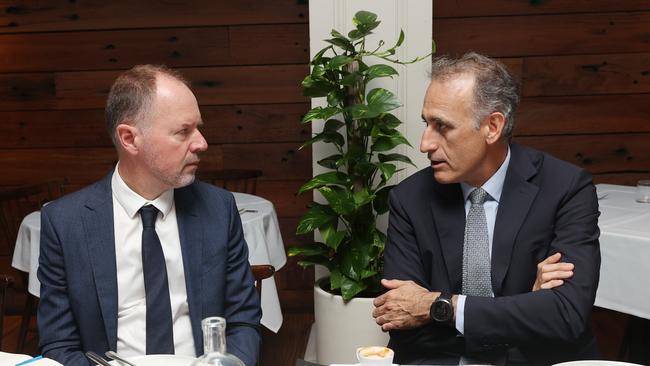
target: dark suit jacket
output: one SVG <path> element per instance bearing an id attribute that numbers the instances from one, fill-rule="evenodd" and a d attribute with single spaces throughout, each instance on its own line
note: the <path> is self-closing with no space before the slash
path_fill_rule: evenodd
<path id="1" fill-rule="evenodd" d="M 116 350 L 118 300 L 111 181 L 111 173 L 101 181 L 49 204 L 41 212 L 41 244 L 38 275 L 41 285 L 41 297 L 38 313 L 41 352 L 47 357 L 52 358 L 65 365 L 90 365 L 82 352 L 91 351 L 103 354 L 106 350 Z M 232 194 L 214 186 L 197 181 L 189 186 L 175 190 L 174 194 L 192 330 L 197 355 L 203 354 L 201 319 L 210 316 L 221 316 L 227 319 L 227 351 L 238 356 L 248 365 L 255 365 L 261 340 L 259 329 L 261 314 L 260 304 L 248 262 L 248 249 L 243 237 L 241 223 Z"/>
<path id="2" fill-rule="evenodd" d="M 469 356 L 495 363 L 549 364 L 565 360 L 596 357 L 595 341 L 588 325 L 599 279 L 600 257 L 597 220 L 599 215 L 596 193 L 589 172 L 535 150 L 512 144 L 510 165 L 507 170 L 495 224 L 491 259 L 493 298 L 468 297 L 465 304 L 463 337 L 459 337 L 454 325 L 430 323 L 417 329 L 391 332 L 390 346 L 396 350 L 396 363 L 457 363 L 460 355 Z M 462 293 L 462 259 L 465 219 L 464 201 L 460 184 L 443 185 L 435 181 L 432 168 L 426 168 L 408 178 L 391 191 L 388 239 L 385 250 L 384 278 L 412 280 L 431 291 Z M 554 252 L 562 252 L 562 261 L 575 263 L 574 276 L 558 288 L 531 292 L 536 276 L 536 265 Z"/>

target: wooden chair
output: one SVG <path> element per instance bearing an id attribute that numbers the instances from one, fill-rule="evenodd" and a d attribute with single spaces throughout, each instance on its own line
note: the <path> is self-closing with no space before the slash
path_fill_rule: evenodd
<path id="1" fill-rule="evenodd" d="M 256 194 L 256 189 L 257 179 L 263 174 L 261 170 L 232 169 L 216 170 L 203 170 L 199 169 L 197 176 L 199 180 L 207 182 L 223 188 L 232 192 L 239 192 L 252 194 Z"/>
<path id="2" fill-rule="evenodd" d="M 262 286 L 262 280 L 269 278 L 275 273 L 275 269 L 272 265 L 268 265 L 251 265 L 251 270 L 253 274 L 255 281 L 255 285 L 259 295 L 261 296 Z"/>
<path id="3" fill-rule="evenodd" d="M 63 195 L 64 180 L 52 180 L 44 183 L 28 185 L 10 189 L 4 189 L 0 191 L 0 244 L 4 244 L 3 248 L 8 248 L 9 255 L 13 255 L 15 245 L 20 224 L 26 215 L 41 208 L 43 204 L 53 200 Z M 16 352 L 23 353 L 31 319 L 35 312 L 38 299 L 27 291 L 28 274 L 20 271 L 20 281 L 17 280 L 14 286 L 9 287 L 5 290 L 7 294 L 3 315 L 18 315 L 22 316 Z"/>
<path id="4" fill-rule="evenodd" d="M 251 265 L 251 270 L 253 274 L 255 281 L 255 286 L 258 292 L 258 294 L 261 298 L 262 286 L 262 280 L 269 278 L 275 273 L 275 269 L 272 265 L 268 265 Z M 257 366 L 261 366 L 262 355 L 261 352 L 261 347 L 260 349 L 260 353 L 258 357 L 258 361 Z"/>
<path id="5" fill-rule="evenodd" d="M 4 322 L 4 316 L 5 312 L 7 291 L 14 283 L 14 278 L 6 274 L 0 274 L 0 346 L 1 348 L 3 338 L 4 330 L 3 326 Z"/>

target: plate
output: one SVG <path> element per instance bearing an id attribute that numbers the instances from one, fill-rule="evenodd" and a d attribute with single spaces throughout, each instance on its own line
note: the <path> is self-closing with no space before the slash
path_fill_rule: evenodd
<path id="1" fill-rule="evenodd" d="M 641 365 L 630 363 L 613 361 L 595 360 L 585 360 L 581 361 L 573 361 L 561 363 L 552 366 L 639 366 Z"/>
<path id="2" fill-rule="evenodd" d="M 125 358 L 138 366 L 190 366 L 197 359 L 189 356 L 175 355 L 148 355 L 144 356 L 125 357 Z M 114 360 L 110 362 L 111 365 L 120 366 L 124 366 L 124 364 Z"/>

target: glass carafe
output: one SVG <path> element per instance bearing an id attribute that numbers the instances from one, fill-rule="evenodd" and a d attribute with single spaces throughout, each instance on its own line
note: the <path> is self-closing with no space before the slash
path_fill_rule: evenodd
<path id="1" fill-rule="evenodd" d="M 220 366 L 245 366 L 241 360 L 235 356 L 226 352 L 226 320 L 221 317 L 209 317 L 202 320 L 203 341 L 204 349 L 204 355 L 197 359 L 192 365 L 195 366 L 211 365 Z"/>

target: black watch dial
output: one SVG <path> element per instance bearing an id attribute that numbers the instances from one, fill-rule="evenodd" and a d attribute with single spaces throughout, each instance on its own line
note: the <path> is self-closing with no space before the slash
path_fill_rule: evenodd
<path id="1" fill-rule="evenodd" d="M 442 322 L 449 322 L 453 317 L 453 306 L 450 299 L 446 297 L 440 296 L 434 302 L 432 308 L 431 316 L 435 321 Z"/>

